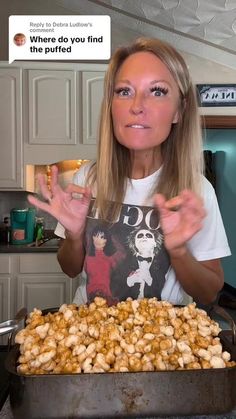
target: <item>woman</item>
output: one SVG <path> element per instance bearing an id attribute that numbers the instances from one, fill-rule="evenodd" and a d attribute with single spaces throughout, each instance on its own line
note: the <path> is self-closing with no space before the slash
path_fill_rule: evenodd
<path id="1" fill-rule="evenodd" d="M 231 254 L 228 244 L 213 188 L 203 176 L 201 128 L 195 89 L 191 82 L 187 66 L 179 53 L 168 44 L 158 40 L 141 38 L 128 47 L 119 49 L 114 53 L 107 71 L 101 115 L 97 162 L 84 167 L 75 175 L 74 184 L 69 185 L 64 192 L 57 183 L 57 168 L 53 166 L 51 190 L 50 192 L 43 177 L 39 179 L 43 196 L 49 203 L 40 202 L 34 197 L 29 197 L 30 202 L 53 215 L 60 223 L 56 230 L 57 234 L 65 237 L 58 253 L 58 259 L 63 271 L 73 278 L 82 271 L 85 258 L 84 235 L 90 223 L 96 224 L 97 218 L 109 221 L 122 244 L 132 229 L 138 227 L 163 234 L 163 268 L 159 265 L 159 277 L 154 280 L 164 283 L 158 297 L 179 304 L 189 302 L 189 295 L 195 300 L 205 304 L 212 302 L 223 285 L 224 278 L 220 258 Z M 73 193 L 80 194 L 80 199 L 74 198 Z M 120 292 L 120 299 L 124 298 Z"/>

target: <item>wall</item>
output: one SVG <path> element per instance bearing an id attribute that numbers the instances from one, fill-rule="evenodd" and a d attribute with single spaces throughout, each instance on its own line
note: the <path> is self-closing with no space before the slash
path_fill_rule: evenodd
<path id="1" fill-rule="evenodd" d="M 188 66 L 189 71 L 194 84 L 228 84 L 234 84 L 236 79 L 236 70 L 197 56 L 189 53 L 184 53 L 180 51 L 184 58 Z M 236 115 L 236 108 L 228 106 L 226 107 L 217 106 L 217 107 L 200 107 L 200 113 L 204 115 Z"/>
<path id="2" fill-rule="evenodd" d="M 216 192 L 230 247 L 231 249 L 232 255 L 222 260 L 225 276 L 225 282 L 236 288 L 236 206 L 236 130 L 221 130 L 207 130 L 205 144 L 205 149 L 208 149 L 214 152 L 214 162 L 216 174 Z"/>
<path id="3" fill-rule="evenodd" d="M 5 216 L 9 216 L 11 208 L 26 208 L 30 206 L 30 205 L 27 199 L 28 192 L 18 191 L 0 191 L 0 223 Z M 87 162 L 87 160 L 66 160 L 68 161 L 59 162 L 57 163 L 58 171 L 58 181 L 62 188 L 65 188 L 72 179 L 75 172 L 82 164 Z M 50 166 L 42 165 L 38 165 L 34 167 L 35 179 L 35 193 L 40 195 L 40 191 L 37 180 L 37 175 L 40 173 L 45 175 L 45 177 L 48 172 L 48 181 L 50 184 Z M 36 217 L 43 217 L 44 219 L 45 228 L 50 230 L 56 227 L 57 222 L 51 215 L 36 208 Z"/>
<path id="4" fill-rule="evenodd" d="M 0 222 L 2 221 L 4 216 L 8 216 L 10 214 L 10 210 L 13 208 L 26 208 L 30 206 L 32 206 L 27 202 L 27 197 L 28 193 L 26 192 L 18 192 L 14 191 L 10 192 L 11 191 L 7 192 L 0 192 Z M 41 210 L 36 209 L 36 216 L 38 217 L 42 217 L 44 218 L 45 226 L 46 229 L 54 229 L 56 225 L 56 221 L 53 217 L 46 213 L 41 211 Z"/>

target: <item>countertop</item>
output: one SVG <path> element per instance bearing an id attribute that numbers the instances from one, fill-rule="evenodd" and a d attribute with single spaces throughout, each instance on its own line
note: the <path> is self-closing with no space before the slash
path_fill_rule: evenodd
<path id="1" fill-rule="evenodd" d="M 46 241 L 40 245 L 36 247 L 35 243 L 25 244 L 20 244 L 16 245 L 10 244 L 0 244 L 0 253 L 34 253 L 53 252 L 57 252 L 59 245 L 60 239 L 54 237 L 54 238 L 51 239 Z"/>

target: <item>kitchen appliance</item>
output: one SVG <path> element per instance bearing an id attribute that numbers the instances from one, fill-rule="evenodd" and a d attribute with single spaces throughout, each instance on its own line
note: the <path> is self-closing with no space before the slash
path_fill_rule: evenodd
<path id="1" fill-rule="evenodd" d="M 27 208 L 21 209 L 17 208 L 13 208 L 10 213 L 11 223 L 11 244 L 22 244 L 29 243 L 33 242 L 34 238 L 35 218 L 35 208 Z"/>
<path id="2" fill-rule="evenodd" d="M 233 410 L 236 405 L 236 367 L 232 368 L 142 372 L 75 374 L 24 375 L 17 373 L 16 367 L 19 354 L 19 345 L 14 345 L 7 359 L 6 366 L 11 375 L 10 388 L 10 402 L 14 419 L 37 419 L 70 418 L 127 418 L 186 415 L 219 415 Z M 234 329 L 227 332 L 228 351 L 232 354 L 232 359 L 236 360 Z M 224 348 L 224 330 L 220 334 L 221 341 Z M 43 310 L 43 314 L 57 311 L 58 309 Z M 216 312 L 222 314 L 222 310 Z"/>

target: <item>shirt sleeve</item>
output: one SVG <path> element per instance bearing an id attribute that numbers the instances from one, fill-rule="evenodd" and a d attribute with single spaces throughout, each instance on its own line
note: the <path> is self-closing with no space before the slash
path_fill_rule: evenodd
<path id="1" fill-rule="evenodd" d="M 201 261 L 215 259 L 231 255 L 231 253 L 225 231 L 217 200 L 215 192 L 212 186 L 208 180 L 204 177 L 204 201 L 205 207 L 207 214 L 205 218 L 203 223 L 203 227 L 188 243 L 188 247 L 190 251 L 197 260 Z"/>
<path id="2" fill-rule="evenodd" d="M 85 186 L 86 177 L 88 173 L 90 166 L 91 168 L 91 164 L 89 161 L 89 163 L 82 165 L 80 169 L 75 172 L 72 179 L 72 183 L 77 184 L 75 185 Z M 54 231 L 54 234 L 61 238 L 65 239 L 65 229 L 62 224 L 58 222 Z"/>

